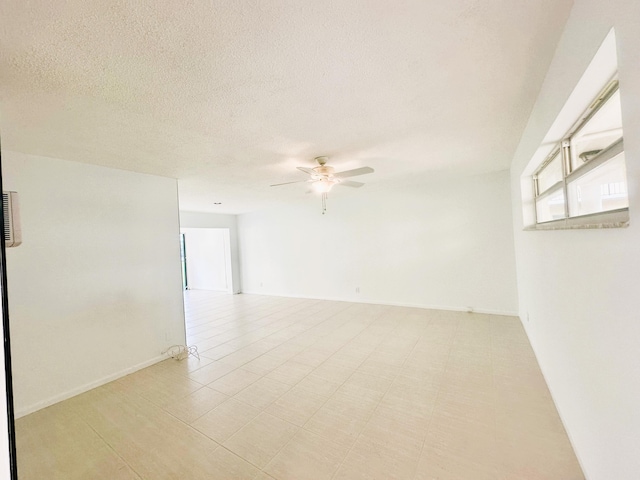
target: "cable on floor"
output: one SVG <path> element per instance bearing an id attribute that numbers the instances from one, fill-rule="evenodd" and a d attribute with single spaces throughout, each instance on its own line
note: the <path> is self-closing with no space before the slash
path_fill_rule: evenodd
<path id="1" fill-rule="evenodd" d="M 200 359 L 198 351 L 196 346 L 194 345 L 189 346 L 185 345 L 173 345 L 166 350 L 161 353 L 166 354 L 170 357 L 175 359 L 179 361 L 186 359 L 190 355 L 194 356 L 199 360 Z"/>

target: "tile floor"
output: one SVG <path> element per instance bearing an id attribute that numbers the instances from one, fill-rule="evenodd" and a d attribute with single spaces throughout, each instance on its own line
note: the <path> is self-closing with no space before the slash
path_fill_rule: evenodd
<path id="1" fill-rule="evenodd" d="M 253 479 L 304 480 L 308 479 L 517 480 L 523 479 L 578 480 L 584 478 L 521 325 L 517 318 L 397 307 L 248 295 L 230 296 L 194 290 L 186 293 L 188 343 L 197 345 L 201 356 L 180 362 L 171 359 L 17 420 L 18 460 L 20 480 L 89 479 Z"/>

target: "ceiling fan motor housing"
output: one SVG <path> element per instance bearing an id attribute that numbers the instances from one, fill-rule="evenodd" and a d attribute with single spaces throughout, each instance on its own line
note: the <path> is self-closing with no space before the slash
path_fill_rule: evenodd
<path id="1" fill-rule="evenodd" d="M 324 176 L 331 175 L 336 171 L 333 167 L 325 165 L 321 165 L 312 169 L 319 174 Z"/>

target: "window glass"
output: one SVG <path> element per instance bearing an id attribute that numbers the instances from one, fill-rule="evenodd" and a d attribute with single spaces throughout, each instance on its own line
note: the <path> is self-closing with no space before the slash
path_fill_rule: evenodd
<path id="1" fill-rule="evenodd" d="M 542 193 L 552 186 L 563 179 L 562 162 L 562 158 L 561 151 L 559 150 L 548 165 L 541 171 L 537 174 L 538 182 L 538 194 Z"/>
<path id="2" fill-rule="evenodd" d="M 596 168 L 568 183 L 569 210 L 570 216 L 576 216 L 609 211 L 628 207 L 628 200 L 624 151 L 618 155 Z"/>
<path id="3" fill-rule="evenodd" d="M 545 196 L 536 200 L 536 208 L 537 222 L 539 223 L 566 218 L 565 217 L 565 205 L 564 192 L 562 187 L 555 192 Z"/>
<path id="4" fill-rule="evenodd" d="M 623 136 L 619 89 L 596 111 L 596 113 L 571 137 L 571 170 L 574 171 L 597 155 L 601 151 L 608 147 Z"/>

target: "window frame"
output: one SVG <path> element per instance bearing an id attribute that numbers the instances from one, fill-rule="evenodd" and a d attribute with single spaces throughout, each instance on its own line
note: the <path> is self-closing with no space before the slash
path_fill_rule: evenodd
<path id="1" fill-rule="evenodd" d="M 571 216 L 568 184 L 602 165 L 624 152 L 624 134 L 619 138 L 582 164 L 573 169 L 571 148 L 573 136 L 582 129 L 619 89 L 619 83 L 616 75 L 600 92 L 559 143 L 554 146 L 550 153 L 538 167 L 531 176 L 533 187 L 533 206 L 535 223 L 526 230 L 549 229 L 594 228 L 616 228 L 628 226 L 629 220 L 628 207 L 581 215 Z M 562 190 L 564 198 L 564 218 L 538 222 L 538 214 L 537 201 Z M 538 178 L 539 174 L 553 162 L 560 152 L 561 157 L 562 179 L 540 192 Z"/>

